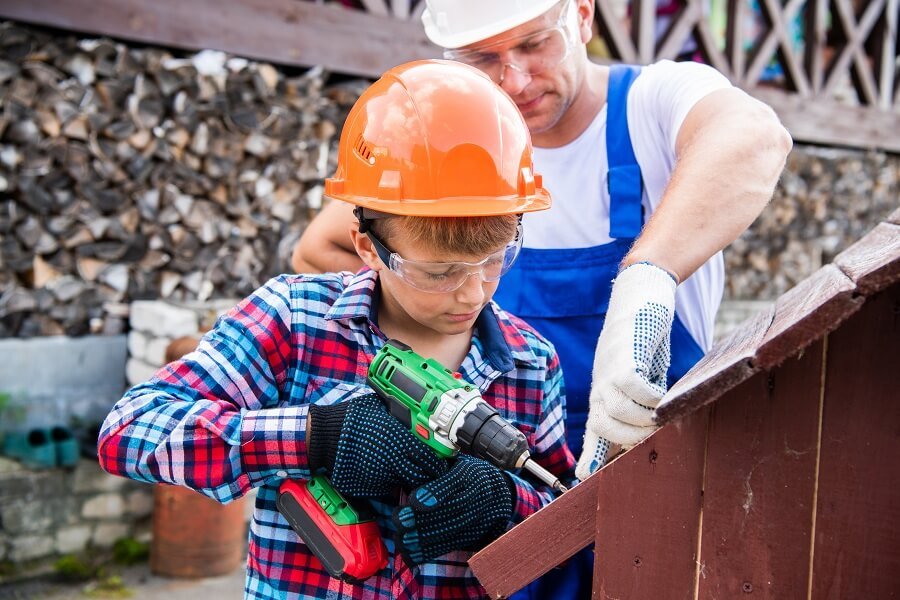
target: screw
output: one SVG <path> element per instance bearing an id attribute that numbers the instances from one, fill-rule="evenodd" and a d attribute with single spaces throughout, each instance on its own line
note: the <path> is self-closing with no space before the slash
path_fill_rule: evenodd
<path id="1" fill-rule="evenodd" d="M 657 460 L 658 456 L 658 454 L 655 450 L 651 450 L 649 457 L 650 462 L 651 464 L 655 464 Z"/>
<path id="2" fill-rule="evenodd" d="M 642 565 L 642 561 L 640 557 L 636 556 L 633 561 L 633 563 L 636 568 L 640 568 Z"/>
<path id="3" fill-rule="evenodd" d="M 752 593 L 753 589 L 752 583 L 748 582 L 744 582 L 742 586 L 742 591 L 745 593 Z"/>

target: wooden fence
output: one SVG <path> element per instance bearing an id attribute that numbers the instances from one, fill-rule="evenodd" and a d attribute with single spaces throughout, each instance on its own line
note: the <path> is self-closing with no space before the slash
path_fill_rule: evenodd
<path id="1" fill-rule="evenodd" d="M 899 209 L 858 242 L 718 344 L 671 390 L 656 415 L 663 428 L 475 555 L 469 563 L 492 599 L 508 596 L 592 542 L 596 551 L 593 598 L 679 598 L 701 600 L 720 598 L 894 598 L 898 593 L 900 554 L 900 418 L 898 357 L 900 353 L 900 213 Z"/>

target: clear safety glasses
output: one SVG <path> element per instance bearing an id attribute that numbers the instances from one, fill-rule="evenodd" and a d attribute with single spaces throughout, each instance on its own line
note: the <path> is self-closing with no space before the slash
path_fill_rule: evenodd
<path id="1" fill-rule="evenodd" d="M 521 249 L 523 236 L 521 222 L 517 230 L 516 238 L 504 248 L 476 263 L 458 262 L 428 262 L 405 259 L 388 249 L 380 239 L 370 230 L 365 233 L 372 242 L 380 259 L 394 273 L 411 286 L 424 292 L 437 293 L 451 292 L 461 287 L 468 277 L 478 274 L 484 282 L 496 281 L 510 270 Z"/>
<path id="2" fill-rule="evenodd" d="M 470 50 L 444 50 L 444 59 L 459 61 L 477 68 L 486 74 L 496 83 L 502 83 L 506 68 L 511 68 L 528 75 L 536 75 L 555 67 L 565 60 L 576 45 L 576 39 L 570 23 L 571 8 L 575 3 L 570 0 L 562 0 L 565 4 L 554 27 L 503 40 L 489 46 L 484 46 Z"/>

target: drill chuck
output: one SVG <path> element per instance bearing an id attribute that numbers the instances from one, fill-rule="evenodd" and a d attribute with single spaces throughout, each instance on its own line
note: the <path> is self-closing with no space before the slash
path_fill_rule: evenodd
<path id="1" fill-rule="evenodd" d="M 495 409 L 483 401 L 479 401 L 474 409 L 466 413 L 462 424 L 456 431 L 455 441 L 464 452 L 483 459 L 504 470 L 523 468 L 531 473 L 543 482 L 560 491 L 567 491 L 558 478 L 531 459 L 527 439 L 521 431 L 501 417 Z"/>
<path id="2" fill-rule="evenodd" d="M 464 452 L 487 460 L 502 470 L 511 470 L 521 467 L 520 457 L 524 454 L 528 456 L 528 445 L 524 434 L 502 418 L 495 409 L 483 401 L 478 401 L 474 409 L 466 413 L 462 424 L 456 431 L 455 441 Z"/>

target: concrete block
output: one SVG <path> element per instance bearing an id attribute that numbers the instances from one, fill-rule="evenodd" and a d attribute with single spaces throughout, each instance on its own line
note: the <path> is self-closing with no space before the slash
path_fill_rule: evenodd
<path id="1" fill-rule="evenodd" d="M 16 420 L 0 418 L 0 429 L 5 430 L 68 424 L 74 416 L 85 422 L 102 420 L 125 389 L 125 363 L 127 356 L 127 340 L 125 335 L 115 336 L 87 336 L 76 338 L 57 336 L 26 339 L 0 339 L 0 380 L 4 391 L 12 394 L 12 402 L 23 414 Z"/>
<path id="2" fill-rule="evenodd" d="M 147 363 L 142 360 L 131 358 L 126 362 L 126 377 L 127 381 L 130 386 L 145 382 L 152 378 L 158 369 L 158 367 Z"/>
<path id="3" fill-rule="evenodd" d="M 145 517 L 152 513 L 154 501 L 153 496 L 153 490 L 152 486 L 144 486 L 144 489 L 134 490 L 127 495 L 125 500 L 128 514 L 137 517 Z"/>
<path id="4" fill-rule="evenodd" d="M 125 484 L 130 481 L 125 478 L 109 474 L 102 470 L 98 464 L 92 461 L 80 461 L 75 471 L 73 488 L 76 493 L 105 492 L 115 492 L 121 490 Z"/>
<path id="5" fill-rule="evenodd" d="M 100 523 L 95 527 L 92 538 L 92 543 L 96 546 L 102 548 L 107 548 L 112 546 L 116 541 L 129 535 L 130 529 L 128 525 L 121 523 Z"/>
<path id="6" fill-rule="evenodd" d="M 122 517 L 124 514 L 124 503 L 121 495 L 109 493 L 96 496 L 89 499 L 84 503 L 81 513 L 83 517 L 88 518 L 109 519 Z"/>
<path id="7" fill-rule="evenodd" d="M 21 471 L 0 475 L 0 504 L 4 505 L 8 502 L 14 502 L 21 499 L 30 500 L 37 498 L 52 498 L 63 497 L 71 491 L 71 480 L 64 471 L 56 469 L 34 471 L 27 469 L 22 469 Z"/>
<path id="8" fill-rule="evenodd" d="M 16 536 L 23 534 L 34 534 L 41 533 L 51 530 L 54 520 L 53 515 L 46 502 L 40 500 L 28 501 L 22 499 L 18 501 L 6 504 L 0 509 L 0 523 L 5 531 L 9 534 Z"/>
<path id="9" fill-rule="evenodd" d="M 160 367 L 166 364 L 165 355 L 166 350 L 173 338 L 165 337 L 149 339 L 146 349 L 146 353 L 143 360 L 149 364 Z"/>
<path id="10" fill-rule="evenodd" d="M 11 539 L 10 549 L 7 557 L 11 562 L 15 563 L 38 558 L 46 557 L 52 555 L 54 550 L 54 537 L 51 535 L 30 535 L 28 536 L 22 536 Z"/>
<path id="11" fill-rule="evenodd" d="M 132 303 L 131 308 L 130 323 L 132 328 L 150 334 L 154 337 L 168 337 L 173 338 L 196 333 L 198 329 L 198 316 L 194 311 L 184 308 L 178 307 L 162 301 L 137 301 Z"/>
<path id="12" fill-rule="evenodd" d="M 133 330 L 129 332 L 127 339 L 128 341 L 128 349 L 129 357 L 142 360 L 145 359 L 147 352 L 147 346 L 150 340 L 149 336 L 145 333 L 137 330 Z"/>
<path id="13" fill-rule="evenodd" d="M 61 528 L 56 532 L 54 546 L 56 553 L 62 554 L 79 552 L 85 549 L 91 541 L 92 532 L 90 526 L 86 525 L 77 525 L 73 526 Z"/>
<path id="14" fill-rule="evenodd" d="M 20 473 L 25 469 L 18 461 L 0 456 L 0 482 L 3 481 L 4 476 L 10 476 L 14 474 Z"/>

